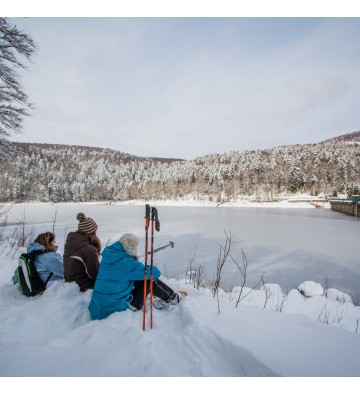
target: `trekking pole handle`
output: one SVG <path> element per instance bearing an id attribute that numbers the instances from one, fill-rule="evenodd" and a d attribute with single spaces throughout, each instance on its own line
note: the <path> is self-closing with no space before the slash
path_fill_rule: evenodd
<path id="1" fill-rule="evenodd" d="M 150 205 L 146 204 L 145 207 L 145 217 L 146 219 L 150 219 Z"/>

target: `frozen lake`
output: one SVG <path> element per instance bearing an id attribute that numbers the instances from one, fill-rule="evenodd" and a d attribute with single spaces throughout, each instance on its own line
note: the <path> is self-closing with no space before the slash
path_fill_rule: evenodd
<path id="1" fill-rule="evenodd" d="M 231 255 L 241 263 L 241 248 L 248 259 L 248 275 L 247 286 L 254 286 L 259 280 L 262 272 L 266 282 L 277 283 L 283 288 L 284 292 L 297 287 L 302 281 L 311 280 L 322 283 L 327 279 L 330 286 L 355 294 L 360 292 L 360 262 L 358 245 L 360 220 L 326 209 L 300 208 L 212 207 L 181 207 L 157 206 L 161 225 L 160 232 L 155 233 L 155 248 L 173 241 L 176 247 L 166 249 L 155 255 L 157 266 L 167 277 L 184 278 L 189 260 L 196 250 L 195 265 L 203 265 L 209 281 L 214 278 L 219 250 L 219 244 L 224 245 L 226 239 L 224 231 L 233 235 L 233 239 L 236 243 L 231 250 Z M 141 240 L 139 255 L 144 253 L 144 223 L 145 205 L 72 204 L 68 203 L 59 205 L 43 204 L 15 205 L 9 213 L 9 231 L 13 223 L 24 217 L 29 226 L 36 228 L 36 234 L 52 229 L 56 213 L 55 231 L 61 253 L 67 233 L 77 228 L 76 214 L 81 211 L 96 221 L 99 227 L 98 234 L 104 245 L 117 239 L 125 232 L 135 233 Z M 228 290 L 239 284 L 240 278 L 239 270 L 232 261 L 228 260 L 223 269 L 222 288 Z"/>

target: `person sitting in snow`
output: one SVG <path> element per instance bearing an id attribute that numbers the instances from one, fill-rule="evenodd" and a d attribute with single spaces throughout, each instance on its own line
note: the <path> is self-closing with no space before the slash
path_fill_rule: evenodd
<path id="1" fill-rule="evenodd" d="M 133 233 L 126 233 L 116 242 L 105 248 L 102 254 L 102 259 L 98 275 L 95 284 L 91 300 L 88 308 L 92 319 L 97 320 L 104 319 L 114 312 L 120 312 L 130 308 L 132 311 L 141 310 L 143 306 L 144 290 L 144 279 L 145 265 L 139 261 L 137 255 L 138 239 Z M 161 273 L 158 268 L 153 267 L 153 295 L 158 298 L 157 302 L 152 305 L 158 309 L 164 308 L 171 304 L 178 304 L 182 298 L 181 294 L 176 293 L 168 286 L 159 279 Z M 150 280 L 150 266 L 147 269 L 147 279 Z M 147 281 L 147 291 L 149 292 L 149 285 L 150 281 Z"/>
<path id="2" fill-rule="evenodd" d="M 68 233 L 64 249 L 64 266 L 65 282 L 72 282 L 76 281 L 80 288 L 80 291 L 83 292 L 94 287 L 95 282 L 98 272 L 100 263 L 101 243 L 96 233 L 98 227 L 96 223 L 92 218 L 86 217 L 84 213 L 78 213 L 76 218 L 79 222 L 77 231 Z"/>
<path id="3" fill-rule="evenodd" d="M 55 283 L 63 280 L 64 274 L 64 270 L 63 257 L 57 251 L 58 247 L 56 244 L 56 238 L 54 233 L 50 232 L 46 232 L 38 235 L 34 241 L 27 248 L 27 253 L 35 253 L 34 262 L 36 270 L 43 281 L 46 282 L 50 275 L 51 276 L 45 287 L 48 288 Z M 17 268 L 13 277 L 13 282 L 16 283 L 18 282 Z"/>

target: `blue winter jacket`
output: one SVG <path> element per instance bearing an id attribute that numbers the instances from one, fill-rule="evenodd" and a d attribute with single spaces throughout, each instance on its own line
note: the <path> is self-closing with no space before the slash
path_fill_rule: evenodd
<path id="1" fill-rule="evenodd" d="M 144 280 L 145 265 L 127 254 L 120 242 L 117 242 L 105 248 L 102 254 L 102 258 L 98 274 L 93 291 L 91 300 L 88 308 L 93 320 L 101 320 L 113 313 L 123 311 L 129 308 L 132 297 L 131 293 L 133 289 L 135 280 Z M 160 278 L 161 272 L 155 267 L 153 267 L 153 279 Z M 147 274 L 147 279 L 150 279 L 150 267 L 148 267 Z"/>
<path id="2" fill-rule="evenodd" d="M 64 276 L 64 272 L 63 257 L 59 253 L 55 252 L 47 252 L 35 256 L 35 267 L 40 277 L 45 283 L 52 272 L 53 274 L 50 280 L 53 281 L 62 280 Z M 44 252 L 45 248 L 42 244 L 36 243 L 32 243 L 27 247 L 27 252 L 30 253 L 35 251 L 39 251 Z"/>

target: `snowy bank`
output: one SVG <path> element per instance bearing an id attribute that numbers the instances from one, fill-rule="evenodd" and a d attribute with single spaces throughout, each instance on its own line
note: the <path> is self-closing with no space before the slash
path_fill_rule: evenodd
<path id="1" fill-rule="evenodd" d="M 234 289 L 232 293 L 219 292 L 220 311 L 210 289 L 198 289 L 184 281 L 164 280 L 175 289 L 185 289 L 189 295 L 178 306 L 172 306 L 166 311 L 154 310 L 154 328 L 143 331 L 141 327 L 142 312 L 127 311 L 114 314 L 102 321 L 91 321 L 87 308 L 92 292 L 80 293 L 76 284 L 65 283 L 52 286 L 42 296 L 27 298 L 21 294 L 17 285 L 7 281 L 0 286 L 0 376 L 63 377 L 111 377 L 241 377 L 245 376 L 258 377 L 280 376 L 297 377 L 339 377 L 360 376 L 360 336 L 356 332 L 356 322 L 360 317 L 360 309 L 347 300 L 341 301 L 321 295 L 306 298 L 297 290 L 292 290 L 285 298 L 279 286 L 269 284 L 258 290 L 251 292 L 235 307 L 239 289 Z M 318 319 L 325 306 L 329 317 L 334 317 L 335 321 Z M 343 320 L 336 320 L 341 315 Z"/>
<path id="2" fill-rule="evenodd" d="M 207 199 L 198 200 L 194 199 L 192 195 L 178 199 L 156 200 L 147 201 L 134 199 L 123 201 L 105 201 L 83 202 L 79 202 L 79 204 L 90 205 L 101 205 L 105 204 L 112 205 L 124 205 L 135 206 L 149 204 L 152 206 L 163 206 L 184 207 L 188 206 L 193 207 L 247 207 L 280 208 L 324 208 L 331 209 L 330 204 L 326 198 L 322 196 L 313 196 L 306 194 L 297 194 L 295 195 L 277 195 L 270 199 L 261 199 L 257 197 L 246 196 L 242 197 L 237 197 L 229 201 L 223 201 L 217 202 Z M 20 203 L 20 205 L 42 205 L 46 204 L 51 205 L 55 205 L 58 203 L 51 203 L 39 202 L 33 201 L 35 202 L 28 202 Z M 76 202 L 61 202 L 62 205 L 71 205 Z"/>
<path id="3" fill-rule="evenodd" d="M 153 206 L 183 206 L 206 207 L 235 207 L 280 208 L 325 208 L 330 209 L 330 203 L 324 197 L 316 197 L 308 195 L 280 195 L 268 201 L 253 197 L 236 198 L 230 201 L 226 201 L 216 202 L 208 200 L 196 200 L 191 197 L 178 199 L 179 200 L 155 200 L 148 202 L 145 202 L 141 200 L 136 200 L 109 202 L 107 204 L 124 205 L 143 205 L 147 203 Z"/>

